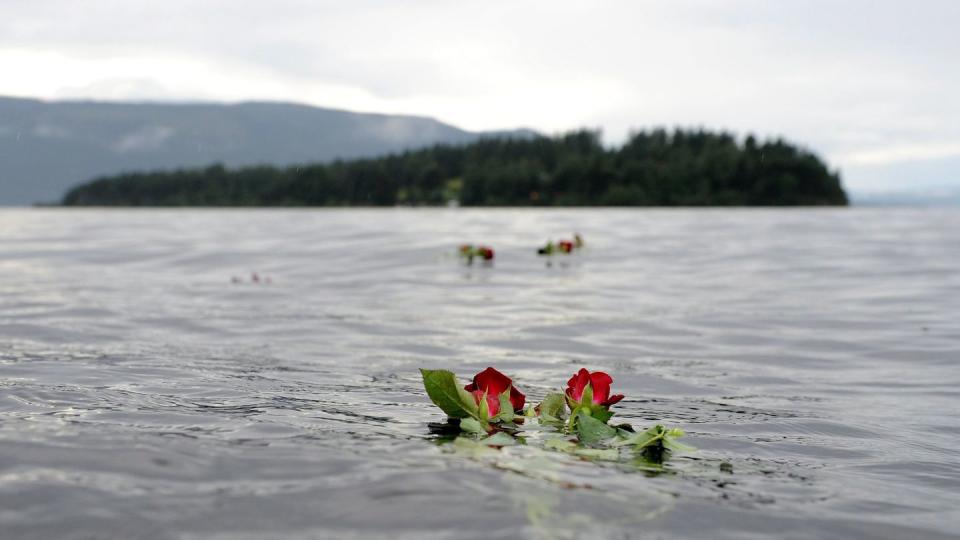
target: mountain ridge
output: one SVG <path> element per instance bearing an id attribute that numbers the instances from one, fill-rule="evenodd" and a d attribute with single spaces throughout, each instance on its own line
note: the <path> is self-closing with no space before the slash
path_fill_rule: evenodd
<path id="1" fill-rule="evenodd" d="M 219 162 L 230 168 L 262 164 L 281 166 L 376 156 L 441 143 L 467 143 L 486 136 L 502 135 L 528 137 L 536 132 L 524 129 L 474 133 L 430 117 L 353 111 L 283 101 L 195 102 L 52 100 L 0 96 L 0 205 L 22 205 L 57 200 L 66 190 L 91 178 L 128 171 L 196 167 Z"/>

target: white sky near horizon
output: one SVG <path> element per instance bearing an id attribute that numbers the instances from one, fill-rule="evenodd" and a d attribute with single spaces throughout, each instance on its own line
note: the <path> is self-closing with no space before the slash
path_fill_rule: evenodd
<path id="1" fill-rule="evenodd" d="M 485 1 L 417 0 L 398 1 L 242 0 L 4 0 L 0 5 L 0 95 L 48 98 L 86 98 L 112 100 L 284 100 L 363 111 L 425 115 L 471 130 L 530 127 L 549 134 L 580 127 L 602 128 L 607 142 L 620 143 L 632 129 L 679 126 L 729 130 L 740 135 L 780 136 L 820 153 L 855 192 L 923 190 L 960 187 L 960 1 L 813 0 L 785 2 L 755 0 L 593 1 L 489 0 Z"/>

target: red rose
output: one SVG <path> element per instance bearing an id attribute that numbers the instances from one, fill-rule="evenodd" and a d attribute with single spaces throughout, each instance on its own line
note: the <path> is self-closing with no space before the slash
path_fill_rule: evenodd
<path id="1" fill-rule="evenodd" d="M 566 253 L 571 253 L 574 247 L 574 243 L 566 240 L 559 241 L 559 246 L 560 250 Z"/>
<path id="2" fill-rule="evenodd" d="M 624 394 L 617 394 L 610 397 L 610 386 L 612 382 L 612 378 L 607 373 L 596 371 L 592 373 L 585 369 L 581 368 L 578 373 L 569 379 L 566 394 L 571 400 L 577 403 L 581 402 L 583 394 L 588 385 L 592 388 L 592 404 L 604 407 L 608 407 L 618 402 L 624 398 Z"/>
<path id="3" fill-rule="evenodd" d="M 494 251 L 492 248 L 485 246 L 481 246 L 477 248 L 477 253 L 485 260 L 492 260 L 494 257 Z"/>
<path id="4" fill-rule="evenodd" d="M 487 401 L 489 417 L 495 417 L 499 412 L 499 395 L 510 388 L 510 402 L 517 413 L 521 413 L 525 402 L 525 395 L 514 387 L 510 378 L 493 368 L 489 367 L 474 376 L 472 384 L 465 386 L 465 390 L 473 394 L 478 406 L 485 393 Z"/>

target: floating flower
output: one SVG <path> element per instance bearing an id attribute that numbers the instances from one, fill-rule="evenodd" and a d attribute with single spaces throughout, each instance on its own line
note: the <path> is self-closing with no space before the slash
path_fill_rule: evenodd
<path id="1" fill-rule="evenodd" d="M 547 244 L 538 249 L 538 255 L 552 255 L 557 252 L 568 254 L 584 246 L 584 241 L 582 237 L 578 232 L 574 236 L 573 240 L 561 240 L 555 243 L 552 240 L 547 242 Z"/>
<path id="2" fill-rule="evenodd" d="M 494 250 L 487 246 L 480 246 L 476 248 L 476 255 L 486 260 L 492 260 L 494 257 Z"/>
<path id="3" fill-rule="evenodd" d="M 492 261 L 495 255 L 492 247 L 480 245 L 481 246 L 474 246 L 471 244 L 464 244 L 459 247 L 459 254 L 461 258 L 465 258 L 469 264 L 472 263 L 474 258 L 477 257 L 485 261 Z"/>
<path id="4" fill-rule="evenodd" d="M 452 419 L 458 420 L 457 425 L 461 431 L 475 433 L 492 432 L 498 429 L 513 429 L 517 423 L 522 423 L 522 418 L 517 419 L 517 413 L 522 414 L 525 401 L 525 395 L 515 388 L 511 379 L 493 368 L 489 367 L 473 377 L 473 381 L 465 386 L 461 385 L 454 373 L 446 370 L 420 370 L 427 393 L 433 403 L 442 409 Z"/>
<path id="5" fill-rule="evenodd" d="M 250 284 L 272 284 L 272 278 L 268 275 L 262 275 L 256 272 L 251 272 L 250 277 Z M 231 283 L 236 284 L 241 284 L 245 283 L 244 279 L 241 277 L 235 275 L 231 277 Z"/>
<path id="6" fill-rule="evenodd" d="M 470 384 L 462 385 L 451 371 L 420 369 L 425 389 L 431 400 L 449 416 L 446 424 L 430 424 L 431 431 L 438 434 L 463 433 L 454 440 L 453 447 L 458 450 L 489 452 L 490 448 L 500 448 L 522 443 L 524 420 L 536 418 L 539 422 L 538 430 L 554 428 L 560 436 L 527 438 L 527 444 L 537 445 L 539 440 L 544 449 L 572 454 L 588 460 L 616 461 L 626 459 L 656 468 L 673 452 L 694 450 L 676 441 L 684 432 L 678 428 L 668 429 L 659 423 L 646 431 L 635 430 L 630 424 L 609 425 L 613 413 L 608 408 L 623 399 L 623 394 L 610 395 L 611 378 L 607 373 L 582 369 L 569 379 L 565 393 L 556 392 L 548 393 L 539 405 L 524 410 L 525 395 L 515 388 L 510 378 L 492 367 L 488 367 L 474 376 Z M 567 405 L 572 410 L 568 423 L 564 418 Z M 634 450 L 628 458 L 621 449 Z"/>
<path id="7" fill-rule="evenodd" d="M 466 391 L 471 393 L 479 406 L 482 399 L 486 396 L 489 417 L 495 417 L 500 411 L 500 403 L 499 396 L 509 389 L 509 400 L 514 412 L 518 413 L 522 412 L 525 401 L 525 395 L 515 388 L 510 378 L 492 367 L 488 368 L 474 376 L 472 383 L 463 387 Z"/>
<path id="8" fill-rule="evenodd" d="M 569 399 L 576 403 L 587 406 L 598 405 L 607 408 L 620 401 L 624 398 L 623 394 L 610 395 L 610 386 L 613 380 L 611 376 L 604 372 L 596 371 L 592 373 L 582 367 L 577 373 L 569 379 L 567 388 L 565 392 Z M 589 401 L 584 401 L 585 393 L 589 394 Z M 584 392 L 589 388 L 591 392 Z"/>
<path id="9" fill-rule="evenodd" d="M 591 373 L 585 369 L 580 369 L 578 373 L 570 378 L 565 393 L 567 403 L 571 411 L 570 422 L 570 429 L 574 428 L 579 416 L 586 415 L 605 423 L 615 414 L 609 410 L 610 406 L 625 398 L 622 394 L 610 395 L 610 386 L 613 380 L 609 375 L 603 372 L 595 372 Z"/>

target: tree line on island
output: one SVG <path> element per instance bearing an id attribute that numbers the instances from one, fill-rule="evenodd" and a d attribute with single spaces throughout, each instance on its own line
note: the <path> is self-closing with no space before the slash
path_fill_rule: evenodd
<path id="1" fill-rule="evenodd" d="M 173 171 L 130 173 L 96 179 L 71 189 L 63 198 L 63 205 L 140 206 L 346 206 L 443 205 L 454 201 L 464 206 L 718 206 L 847 205 L 847 198 L 838 177 L 815 155 L 779 139 L 759 142 L 752 135 L 740 142 L 732 134 L 692 130 L 652 130 L 633 133 L 620 148 L 603 147 L 599 131 L 581 130 L 553 137 L 491 138 L 463 145 L 440 145 L 381 157 L 287 167 L 257 166 L 228 169 L 221 165 Z"/>

